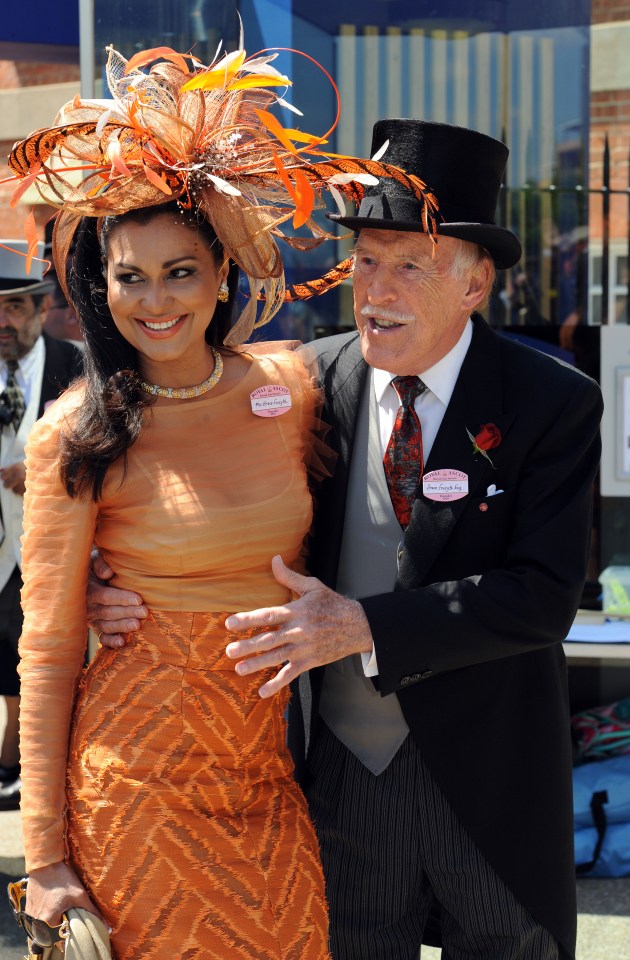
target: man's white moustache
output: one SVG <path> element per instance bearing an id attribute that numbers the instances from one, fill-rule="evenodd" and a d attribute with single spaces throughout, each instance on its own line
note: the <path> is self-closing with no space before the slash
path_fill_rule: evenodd
<path id="1" fill-rule="evenodd" d="M 392 322 L 407 323 L 413 322 L 416 318 L 415 315 L 407 315 L 387 310 L 376 310 L 368 305 L 367 305 L 362 308 L 360 312 L 362 316 L 371 317 L 375 319 L 387 320 Z"/>

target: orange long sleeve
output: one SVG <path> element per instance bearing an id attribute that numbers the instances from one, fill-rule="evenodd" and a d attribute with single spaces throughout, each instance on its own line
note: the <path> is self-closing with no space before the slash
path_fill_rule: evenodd
<path id="1" fill-rule="evenodd" d="M 57 403 L 34 427 L 27 446 L 27 490 L 24 503 L 23 572 L 24 585 L 22 599 L 25 616 L 20 646 L 21 710 L 22 817 L 27 870 L 62 860 L 65 855 L 64 828 L 65 790 L 69 727 L 76 682 L 83 664 L 87 635 L 86 612 L 86 588 L 90 555 L 97 519 L 97 505 L 90 501 L 69 499 L 59 477 L 58 437 L 68 399 Z M 70 403 L 76 403 L 76 392 Z"/>

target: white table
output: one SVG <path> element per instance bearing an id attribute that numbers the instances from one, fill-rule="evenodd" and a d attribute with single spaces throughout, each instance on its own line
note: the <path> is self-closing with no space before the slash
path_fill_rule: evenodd
<path id="1" fill-rule="evenodd" d="M 574 665 L 593 665 L 630 667 L 630 643 L 617 643 L 613 644 L 603 643 L 573 642 L 565 641 L 563 645 L 569 664 Z"/>
<path id="2" fill-rule="evenodd" d="M 578 610 L 571 633 L 563 645 L 569 662 L 576 665 L 630 666 L 630 620 L 609 621 L 601 612 Z M 585 640 L 575 641 L 571 639 L 572 634 L 581 634 Z M 606 642 L 608 637 L 615 642 Z M 592 643 L 588 641 L 592 635 Z"/>
<path id="3" fill-rule="evenodd" d="M 563 645 L 570 669 L 570 686 L 573 709 L 578 710 L 597 704 L 612 702 L 630 695 L 630 675 L 625 668 L 630 668 L 630 620 L 608 622 L 601 612 L 579 610 L 576 616 L 571 633 Z M 584 640 L 576 641 L 570 638 L 576 633 L 583 636 Z M 616 642 L 606 642 L 612 634 Z"/>

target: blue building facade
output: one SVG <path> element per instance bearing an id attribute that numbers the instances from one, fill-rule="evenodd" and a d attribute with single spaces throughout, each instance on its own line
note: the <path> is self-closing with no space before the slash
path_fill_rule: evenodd
<path id="1" fill-rule="evenodd" d="M 342 117 L 330 141 L 330 151 L 369 156 L 372 125 L 378 117 L 408 116 L 470 126 L 506 141 L 511 152 L 499 218 L 524 240 L 523 262 L 500 281 L 490 307 L 490 320 L 497 325 L 561 324 L 576 312 L 585 316 L 587 270 L 585 245 L 589 208 L 579 187 L 588 183 L 590 0 L 414 0 L 220 0 L 93 0 L 96 73 L 101 76 L 109 43 L 129 57 L 139 49 L 164 45 L 183 51 L 192 50 L 204 63 L 212 60 L 220 40 L 228 51 L 237 45 L 241 17 L 248 54 L 264 48 L 284 48 L 276 64 L 294 80 L 290 98 L 305 116 L 280 118 L 317 135 L 329 129 L 336 111 L 335 92 L 324 74 L 310 61 L 287 50 L 302 50 L 333 75 L 341 93 Z M 28 19 L 15 3 L 4 13 L 0 27 L 0 58 L 10 49 L 45 47 L 51 60 L 79 53 L 79 2 L 65 0 L 54 8 L 40 0 L 31 0 Z M 309 337 L 322 328 L 352 325 L 350 290 L 342 288 L 320 300 L 285 308 L 270 335 Z M 289 250 L 286 263 L 289 282 L 302 281 L 323 272 L 347 254 L 349 240 L 326 245 L 304 264 Z M 466 176 L 466 161 L 462 156 L 462 176 Z"/>
<path id="2" fill-rule="evenodd" d="M 373 121 L 384 116 L 408 116 L 470 126 L 506 141 L 511 151 L 500 217 L 524 239 L 524 260 L 512 274 L 502 278 L 490 308 L 490 320 L 497 324 L 559 323 L 581 307 L 587 290 L 577 282 L 576 261 L 584 255 L 578 240 L 587 223 L 588 210 L 575 186 L 587 183 L 589 96 L 588 72 L 590 3 L 586 0 L 557 0 L 552 4 L 538 0 L 441 0 L 440 4 L 423 0 L 320 0 L 316 3 L 301 0 L 157 0 L 95 0 L 95 38 L 97 52 L 110 43 L 128 57 L 141 48 L 165 44 L 180 50 L 192 50 L 205 62 L 212 59 L 220 39 L 228 50 L 235 48 L 241 15 L 248 54 L 270 46 L 302 50 L 317 60 L 335 79 L 341 93 L 342 115 L 329 147 L 333 152 L 369 155 Z M 283 51 L 278 64 L 293 80 L 292 100 L 304 114 L 298 125 L 311 133 L 322 133 L 329 129 L 336 110 L 334 91 L 325 76 L 307 59 Z M 342 289 L 316 301 L 288 308 L 276 323 L 278 335 L 310 336 L 322 327 L 350 326 L 352 321 L 349 291 Z M 289 282 L 306 280 L 315 272 L 324 272 L 347 253 L 348 242 L 339 242 L 337 251 L 326 245 L 306 266 L 289 254 L 287 268 Z M 467 176 L 464 156 L 461 176 Z"/>

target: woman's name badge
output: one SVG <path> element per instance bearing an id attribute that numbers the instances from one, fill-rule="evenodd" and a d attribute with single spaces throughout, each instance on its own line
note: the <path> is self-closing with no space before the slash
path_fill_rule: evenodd
<path id="1" fill-rule="evenodd" d="M 285 413 L 291 408 L 292 404 L 289 388 L 279 385 L 267 385 L 254 390 L 250 395 L 252 412 L 257 416 L 264 417 L 273 417 L 281 415 Z"/>
<path id="2" fill-rule="evenodd" d="M 468 495 L 468 474 L 454 469 L 443 469 L 430 472 L 422 477 L 423 493 L 426 498 L 434 501 L 445 502 L 458 500 Z"/>

